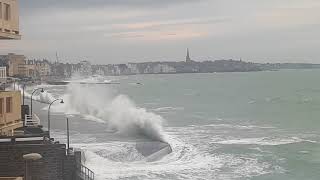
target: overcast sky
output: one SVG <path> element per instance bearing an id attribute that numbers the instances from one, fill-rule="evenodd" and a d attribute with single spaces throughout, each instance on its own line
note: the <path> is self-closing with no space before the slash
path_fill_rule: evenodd
<path id="1" fill-rule="evenodd" d="M 314 0 L 62 0 L 20 0 L 20 25 L 22 40 L 18 41 L 0 41 L 0 54 L 13 52 L 26 55 L 30 58 L 47 58 L 54 60 L 56 51 L 58 51 L 60 59 L 74 62 L 85 59 L 100 64 L 151 61 L 164 61 L 185 60 L 186 48 L 190 48 L 192 59 L 200 61 L 205 60 L 240 58 L 244 60 L 258 62 L 309 62 L 320 63 L 320 0 Z"/>

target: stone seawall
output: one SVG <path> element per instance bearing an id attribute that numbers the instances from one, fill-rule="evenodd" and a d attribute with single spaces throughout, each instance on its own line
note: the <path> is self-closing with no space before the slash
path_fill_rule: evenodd
<path id="1" fill-rule="evenodd" d="M 27 170 L 28 174 L 33 176 L 32 180 L 71 180 L 76 179 L 76 165 L 77 161 L 74 155 L 66 155 L 66 144 L 0 144 L 0 177 L 24 177 L 27 165 Z M 30 153 L 37 153 L 41 155 L 42 159 L 35 161 L 30 161 L 26 162 L 22 156 Z"/>

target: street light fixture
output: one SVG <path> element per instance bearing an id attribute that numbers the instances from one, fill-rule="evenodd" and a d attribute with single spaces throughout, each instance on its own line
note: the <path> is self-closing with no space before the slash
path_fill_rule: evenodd
<path id="1" fill-rule="evenodd" d="M 28 160 L 38 160 L 42 158 L 42 156 L 40 154 L 36 153 L 29 153 L 31 154 L 27 154 L 23 155 L 23 159 Z"/>
<path id="2" fill-rule="evenodd" d="M 42 90 L 39 92 L 43 93 L 44 91 L 44 89 L 42 88 L 39 88 L 35 89 L 31 95 L 31 116 L 33 116 L 33 107 L 32 109 L 33 105 L 33 98 L 32 98 L 35 92 L 39 90 Z"/>
<path id="3" fill-rule="evenodd" d="M 30 174 L 29 169 L 29 162 L 36 161 L 42 159 L 42 155 L 37 153 L 29 153 L 31 154 L 27 154 L 23 155 L 23 159 L 25 160 L 25 178 L 26 180 L 30 180 L 32 179 L 31 175 L 32 177 L 32 174 Z"/>
<path id="4" fill-rule="evenodd" d="M 50 103 L 48 109 L 48 135 L 50 139 L 50 124 L 51 126 L 50 119 L 50 111 L 51 105 L 55 102 L 60 100 L 60 103 L 63 104 L 64 102 L 64 100 L 62 99 L 56 99 Z"/>

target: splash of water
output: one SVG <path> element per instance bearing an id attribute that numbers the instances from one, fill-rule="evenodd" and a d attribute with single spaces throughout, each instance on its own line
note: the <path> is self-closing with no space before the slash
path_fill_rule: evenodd
<path id="1" fill-rule="evenodd" d="M 162 117 L 146 110 L 146 109 L 138 107 L 125 95 L 118 95 L 113 91 L 105 87 L 107 86 L 91 85 L 70 84 L 67 88 L 67 92 L 64 96 L 65 104 L 59 106 L 61 107 L 57 111 L 63 111 L 68 114 L 79 114 L 94 117 L 89 119 L 100 119 L 100 122 L 107 123 L 109 128 L 116 131 L 118 133 L 131 136 L 132 135 L 142 135 L 150 139 L 158 141 L 167 142 L 166 139 L 162 124 L 164 120 Z"/>
<path id="2" fill-rule="evenodd" d="M 33 100 L 36 101 L 43 103 L 48 104 L 54 100 L 55 100 L 55 97 L 50 93 L 46 91 L 45 91 L 41 93 L 40 92 L 36 92 L 32 97 Z M 31 90 L 30 87 L 26 87 L 25 91 L 24 92 L 25 98 L 31 99 L 31 93 L 32 93 L 31 91 L 36 88 L 41 88 L 41 86 L 37 86 L 35 87 L 31 87 Z M 23 92 L 23 87 L 22 85 L 18 85 L 17 88 L 17 90 L 21 91 L 21 95 Z M 14 89 L 12 85 L 11 89 Z"/>

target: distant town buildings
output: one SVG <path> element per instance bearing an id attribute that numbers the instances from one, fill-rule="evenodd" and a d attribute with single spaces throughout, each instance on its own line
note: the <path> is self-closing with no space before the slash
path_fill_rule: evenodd
<path id="1" fill-rule="evenodd" d="M 88 76 L 92 75 L 92 67 L 90 62 L 88 61 L 81 61 L 80 64 L 79 74 L 82 76 Z"/>
<path id="2" fill-rule="evenodd" d="M 46 60 L 26 60 L 26 57 L 22 55 L 8 54 L 9 55 L 0 56 L 0 64 L 3 64 L 8 67 L 8 76 L 12 77 L 25 78 L 25 77 L 37 80 L 55 79 L 70 78 L 75 75 L 85 77 L 93 75 L 118 76 L 123 75 L 146 74 L 162 74 L 185 73 L 199 73 L 222 72 L 232 72 L 255 71 L 261 70 L 257 64 L 240 61 L 230 60 L 223 60 L 199 62 L 191 60 L 189 49 L 187 51 L 186 61 L 174 62 L 152 62 L 134 63 L 120 64 L 98 65 L 93 65 L 88 61 L 81 61 L 77 64 L 65 63 L 60 63 L 56 62 L 52 63 Z"/>
<path id="3" fill-rule="evenodd" d="M 45 60 L 26 60 L 24 65 L 23 65 L 25 68 L 25 72 L 22 76 L 34 78 L 35 79 L 44 78 L 50 75 L 50 65 L 49 61 Z"/>
<path id="4" fill-rule="evenodd" d="M 21 38 L 19 30 L 19 15 L 18 4 L 17 0 L 0 0 L 0 39 L 19 39 Z"/>
<path id="5" fill-rule="evenodd" d="M 50 75 L 51 72 L 50 65 L 49 61 L 45 60 L 26 60 L 26 57 L 23 55 L 18 55 L 11 53 L 7 54 L 9 55 L 0 55 L 0 64 L 7 69 L 8 69 L 6 72 L 7 76 L 11 77 L 22 78 L 28 78 L 39 79 L 44 78 Z"/>
<path id="6" fill-rule="evenodd" d="M 23 55 L 18 55 L 11 53 L 7 55 L 0 55 L 0 80 L 7 76 L 15 78 L 46 81 L 47 80 L 68 79 L 76 75 L 76 76 L 87 77 L 92 75 L 111 76 L 131 75 L 142 74 L 164 74 L 187 73 L 203 73 L 226 72 L 245 72 L 284 69 L 289 68 L 297 69 L 300 68 L 320 68 L 320 65 L 316 64 L 290 63 L 255 63 L 243 61 L 242 59 L 238 60 L 216 60 L 212 61 L 208 60 L 199 62 L 191 59 L 189 50 L 188 48 L 185 61 L 150 62 L 118 64 L 98 65 L 93 65 L 87 60 L 82 60 L 77 63 L 71 63 L 51 62 L 47 60 L 29 60 Z"/>
<path id="7" fill-rule="evenodd" d="M 25 68 L 24 66 L 26 57 L 23 55 L 18 55 L 11 53 L 10 53 L 7 55 L 2 56 L 2 59 L 7 63 L 8 69 L 8 76 L 13 77 L 18 76 L 24 74 L 25 74 Z"/>
<path id="8" fill-rule="evenodd" d="M 42 77 L 49 76 L 51 71 L 50 64 L 48 60 L 34 60 L 34 61 L 36 68 L 36 72 L 38 72 L 40 77 Z"/>
<path id="9" fill-rule="evenodd" d="M 187 49 L 186 60 L 184 61 L 150 62 L 119 64 L 97 65 L 93 65 L 87 60 L 83 60 L 78 63 L 71 63 L 51 62 L 47 60 L 27 60 L 25 56 L 13 54 L 11 53 L 7 55 L 0 55 L 0 79 L 5 76 L 17 78 L 28 78 L 31 80 L 40 80 L 42 81 L 60 79 L 68 79 L 75 75 L 83 77 L 87 77 L 92 75 L 111 76 L 131 75 L 142 74 L 163 74 L 186 73 L 203 73 L 226 72 L 244 72 L 283 69 L 287 68 L 291 68 L 295 69 L 300 68 L 320 68 L 320 65 L 314 64 L 309 64 L 285 63 L 281 64 L 277 63 L 273 64 L 269 63 L 264 64 L 260 63 L 255 63 L 242 61 L 242 59 L 238 60 L 218 60 L 210 61 L 210 60 L 199 62 L 191 59 L 189 49 Z"/>

